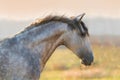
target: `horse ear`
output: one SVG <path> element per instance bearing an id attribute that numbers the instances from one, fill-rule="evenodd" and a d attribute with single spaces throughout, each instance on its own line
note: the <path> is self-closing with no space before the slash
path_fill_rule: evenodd
<path id="1" fill-rule="evenodd" d="M 82 35 L 83 33 L 84 35 L 85 31 L 82 26 L 81 21 L 85 14 L 86 13 L 84 13 L 79 15 L 75 18 L 74 18 L 76 21 L 80 23 L 81 27 L 79 27 L 81 31 Z"/>
<path id="2" fill-rule="evenodd" d="M 84 17 L 85 13 L 78 15 L 75 19 L 79 22 L 81 22 L 82 18 Z"/>

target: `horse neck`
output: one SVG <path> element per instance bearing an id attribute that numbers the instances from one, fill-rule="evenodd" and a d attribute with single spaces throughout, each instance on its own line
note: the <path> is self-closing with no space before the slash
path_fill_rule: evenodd
<path id="1" fill-rule="evenodd" d="M 40 62 L 41 70 L 42 70 L 47 61 L 51 55 L 58 46 L 62 44 L 62 36 L 66 30 L 67 29 L 67 25 L 66 23 L 58 22 L 50 22 L 43 25 L 39 25 L 41 26 L 35 27 L 35 28 L 30 30 L 26 32 L 21 33 L 23 34 L 18 35 L 19 39 L 23 45 L 30 49 L 31 50 L 35 53 L 39 55 L 41 57 L 39 58 Z"/>

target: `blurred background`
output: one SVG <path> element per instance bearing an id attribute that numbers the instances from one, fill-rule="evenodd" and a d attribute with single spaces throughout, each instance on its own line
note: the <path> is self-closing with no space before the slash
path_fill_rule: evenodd
<path id="1" fill-rule="evenodd" d="M 91 43 L 94 53 L 95 59 L 93 64 L 89 67 L 87 67 L 81 64 L 80 61 L 71 51 L 64 47 L 60 47 L 57 49 L 49 60 L 41 76 L 41 80 L 120 80 L 120 0 L 58 0 L 8 0 L 0 0 L 0 40 L 5 39 L 3 38 L 11 37 L 20 32 L 26 27 L 28 26 L 38 18 L 43 18 L 48 15 L 64 15 L 68 17 L 72 16 L 76 16 L 80 14 L 85 12 L 86 14 L 83 20 L 86 24 L 89 30 Z"/>

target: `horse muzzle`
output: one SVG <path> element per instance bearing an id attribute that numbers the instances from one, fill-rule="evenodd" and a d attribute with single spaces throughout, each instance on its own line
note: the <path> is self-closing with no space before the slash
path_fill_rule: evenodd
<path id="1" fill-rule="evenodd" d="M 85 66 L 90 66 L 94 60 L 94 59 L 93 55 L 88 55 L 90 56 L 87 56 L 83 58 L 82 59 L 82 64 L 87 65 Z"/>

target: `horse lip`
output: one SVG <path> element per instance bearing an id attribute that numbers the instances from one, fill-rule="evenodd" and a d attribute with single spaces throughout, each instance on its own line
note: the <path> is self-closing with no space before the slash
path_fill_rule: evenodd
<path id="1" fill-rule="evenodd" d="M 83 61 L 81 63 L 85 65 L 86 66 L 90 66 L 92 62 L 91 63 L 87 63 Z"/>

